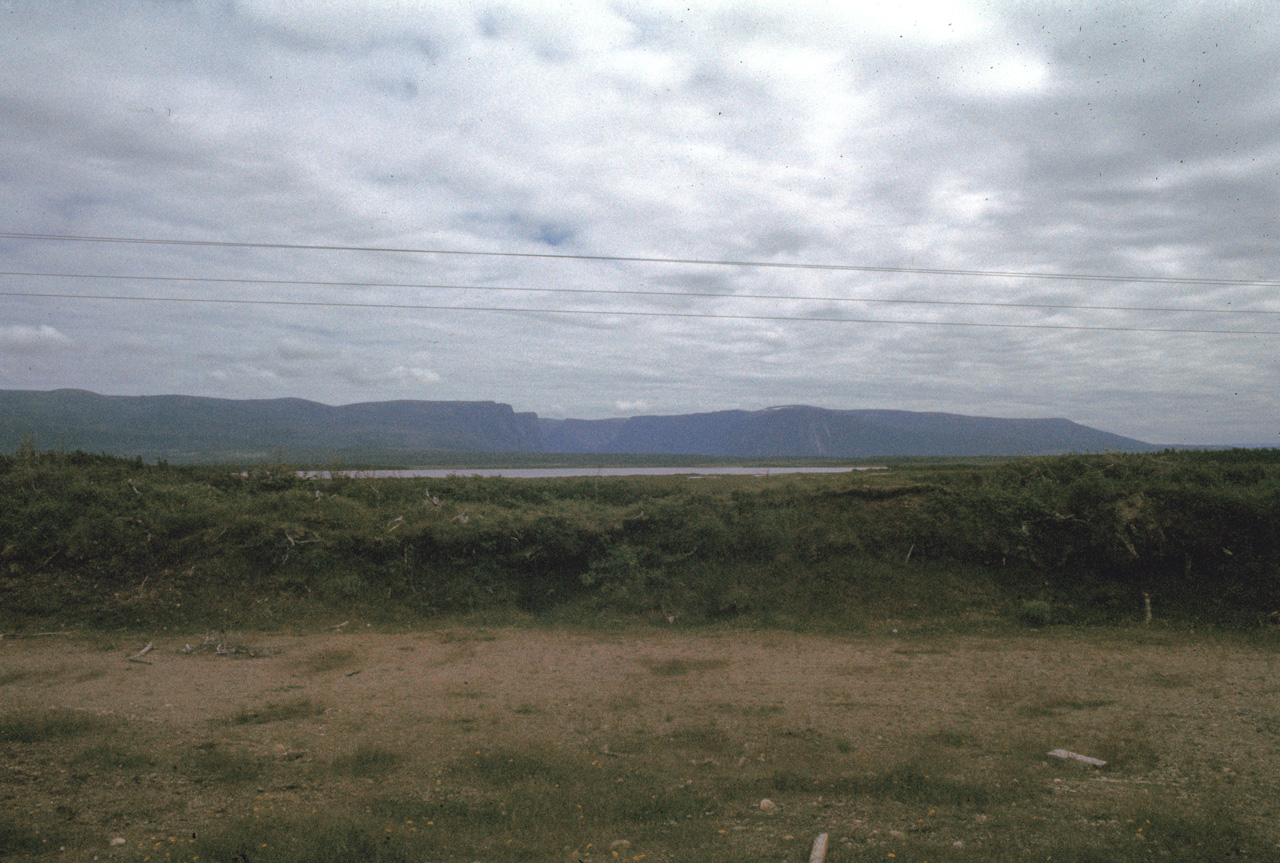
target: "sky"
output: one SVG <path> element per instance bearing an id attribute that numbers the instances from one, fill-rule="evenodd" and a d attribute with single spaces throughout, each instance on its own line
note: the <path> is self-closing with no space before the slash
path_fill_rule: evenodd
<path id="1" fill-rule="evenodd" d="M 0 390 L 78 388 L 114 395 L 184 394 L 230 398 L 298 397 L 334 404 L 400 399 L 493 400 L 546 417 L 594 418 L 807 404 L 836 409 L 881 408 L 1023 418 L 1060 417 L 1157 444 L 1280 444 L 1280 8 L 1265 2 L 708 2 L 449 3 L 438 0 L 12 1 L 0 3 Z"/>

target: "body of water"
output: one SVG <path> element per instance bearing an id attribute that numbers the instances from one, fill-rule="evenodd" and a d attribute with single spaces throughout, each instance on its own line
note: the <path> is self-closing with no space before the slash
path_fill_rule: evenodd
<path id="1" fill-rule="evenodd" d="M 441 478 L 453 476 L 500 477 L 518 479 L 529 479 L 575 477 L 671 476 L 688 475 L 691 479 L 721 476 L 775 476 L 808 473 L 847 473 L 855 471 L 882 471 L 888 468 L 880 466 L 805 467 L 768 467 L 733 466 L 729 467 L 612 467 L 590 468 L 455 468 L 351 471 L 351 475 L 366 478 Z M 305 478 L 330 478 L 329 471 L 310 471 L 301 473 Z"/>

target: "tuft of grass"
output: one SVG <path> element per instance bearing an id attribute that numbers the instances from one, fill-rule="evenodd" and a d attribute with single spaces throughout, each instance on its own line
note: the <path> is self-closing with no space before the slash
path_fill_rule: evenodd
<path id="1" fill-rule="evenodd" d="M 27 825 L 18 821 L 9 815 L 0 815 L 0 860 L 12 854 L 18 854 L 35 851 L 39 848 L 40 840 L 37 832 Z"/>
<path id="2" fill-rule="evenodd" d="M 728 664 L 728 660 L 718 659 L 696 659 L 675 658 L 649 664 L 649 673 L 659 677 L 675 677 L 687 675 L 691 673 L 713 670 L 723 667 Z"/>
<path id="3" fill-rule="evenodd" d="M 28 710 L 18 711 L 0 716 L 0 742 L 29 743 L 39 743 L 61 740 L 104 728 L 108 723 L 106 719 L 92 714 L 64 709 Z"/>
<path id="4" fill-rule="evenodd" d="M 1049 603 L 1041 600 L 1025 601 L 1019 607 L 1017 611 L 1017 619 L 1022 625 L 1034 628 L 1040 628 L 1051 624 L 1052 610 Z"/>
<path id="5" fill-rule="evenodd" d="M 72 759 L 76 763 L 94 766 L 103 770 L 137 770 L 155 765 L 155 760 L 145 753 L 109 743 L 98 743 L 83 750 Z"/>
<path id="6" fill-rule="evenodd" d="M 18 683 L 34 683 L 43 682 L 55 679 L 65 674 L 65 669 L 60 668 L 36 669 L 20 669 L 0 674 L 0 686 L 10 685 Z"/>
<path id="7" fill-rule="evenodd" d="M 262 765 L 260 761 L 243 753 L 230 751 L 216 743 L 208 743 L 196 747 L 187 754 L 179 765 L 181 770 L 198 783 L 242 784 L 256 779 L 262 774 Z"/>
<path id="8" fill-rule="evenodd" d="M 1122 728 L 1116 729 L 1096 740 L 1094 746 L 1098 758 L 1108 761 L 1108 768 L 1136 772 L 1150 771 L 1160 763 L 1162 756 L 1158 740 L 1154 740 L 1145 722 L 1139 721 Z"/>
<path id="9" fill-rule="evenodd" d="M 694 750 L 699 753 L 718 755 L 722 755 L 737 747 L 726 731 L 709 723 L 681 727 L 674 730 L 669 737 L 671 743 L 677 747 Z"/>
<path id="10" fill-rule="evenodd" d="M 397 863 L 420 858 L 411 852 L 402 836 L 393 836 L 373 825 L 345 815 L 335 814 L 311 819 L 284 818 L 257 818 L 240 820 L 219 830 L 202 834 L 192 846 L 193 857 L 203 860 L 250 861 L 254 863 L 345 863 L 356 860 L 372 863 Z"/>
<path id="11" fill-rule="evenodd" d="M 977 807 L 989 805 L 999 796 L 994 789 L 973 782 L 940 775 L 937 768 L 909 763 L 864 779 L 856 779 L 845 783 L 849 792 L 881 796 L 901 803 L 934 806 Z"/>
<path id="12" fill-rule="evenodd" d="M 337 774 L 356 777 L 367 777 L 381 774 L 390 771 L 400 764 L 402 757 L 400 753 L 387 748 L 371 744 L 362 744 L 351 752 L 337 757 L 331 762 L 331 769 Z"/>
<path id="13" fill-rule="evenodd" d="M 972 742 L 972 736 L 953 729 L 941 729 L 924 737 L 922 742 L 926 745 L 955 749 L 964 748 Z"/>
<path id="14" fill-rule="evenodd" d="M 480 629 L 465 628 L 461 629 L 446 629 L 439 632 L 437 636 L 438 644 L 465 644 L 477 642 L 492 642 L 497 640 L 497 636 L 486 630 Z"/>
<path id="15" fill-rule="evenodd" d="M 1182 674 L 1154 671 L 1145 674 L 1142 679 L 1145 684 L 1152 687 L 1162 689 L 1176 689 L 1191 686 L 1191 681 L 1189 677 Z"/>
<path id="16" fill-rule="evenodd" d="M 767 718 L 777 716 L 785 712 L 785 708 L 777 704 L 740 704 L 732 702 L 720 702 L 714 705 L 717 711 L 727 713 L 736 713 L 746 717 L 757 718 Z"/>
<path id="17" fill-rule="evenodd" d="M 323 713 L 324 708 L 305 697 L 282 703 L 269 703 L 262 707 L 254 709 L 243 707 L 227 721 L 230 725 L 258 725 L 281 721 L 301 719 Z"/>
<path id="18" fill-rule="evenodd" d="M 355 661 L 356 655 L 353 650 L 342 648 L 325 648 L 310 655 L 301 662 L 302 667 L 310 673 L 315 674 L 338 670 L 348 667 Z"/>
<path id="19" fill-rule="evenodd" d="M 1084 699 L 1067 696 L 1056 695 L 1043 697 L 1026 704 L 1019 708 L 1020 713 L 1030 718 L 1034 718 L 1055 716 L 1066 710 L 1079 711 L 1096 709 L 1108 706 L 1115 703 L 1115 699 Z"/>

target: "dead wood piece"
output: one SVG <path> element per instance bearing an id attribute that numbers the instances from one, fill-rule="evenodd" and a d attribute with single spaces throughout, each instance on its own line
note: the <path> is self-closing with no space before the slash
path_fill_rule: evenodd
<path id="1" fill-rule="evenodd" d="M 810 856 L 810 863 L 823 863 L 826 855 L 828 839 L 828 833 L 821 833 L 816 838 Z"/>
<path id="2" fill-rule="evenodd" d="M 1091 766 L 1098 767 L 1106 766 L 1107 762 L 1103 760 L 1083 755 L 1063 749 L 1056 749 L 1048 753 L 1049 756 L 1066 760 L 1074 760 Z"/>
<path id="3" fill-rule="evenodd" d="M 143 664 L 153 664 L 153 660 L 142 659 L 142 657 L 153 649 L 154 642 L 147 642 L 149 643 L 137 653 L 127 658 L 127 661 Z"/>

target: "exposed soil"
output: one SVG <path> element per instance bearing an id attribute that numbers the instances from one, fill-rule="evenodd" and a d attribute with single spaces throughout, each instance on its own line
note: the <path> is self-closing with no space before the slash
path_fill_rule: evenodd
<path id="1" fill-rule="evenodd" d="M 1134 794 L 1229 805 L 1263 842 L 1280 844 L 1280 654 L 1274 645 L 1150 631 L 1041 632 L 1003 636 L 821 637 L 779 632 L 636 630 L 616 633 L 462 628 L 391 634 L 347 626 L 348 631 L 305 635 L 253 634 L 225 642 L 238 651 L 219 655 L 198 636 L 157 638 L 144 663 L 125 660 L 144 645 L 104 634 L 0 639 L 0 712 L 10 717 L 68 710 L 104 718 L 101 726 L 38 739 L 0 739 L 0 806 L 20 830 L 37 830 L 12 856 L 83 860 L 179 854 L 183 841 L 267 807 L 304 811 L 377 790 L 429 796 L 445 764 L 487 747 L 562 752 L 610 763 L 642 763 L 677 783 L 725 783 L 738 771 L 787 770 L 796 740 L 836 741 L 821 759 L 815 742 L 804 764 L 857 772 L 923 759 L 947 765 L 948 775 L 997 781 L 1001 770 L 1043 792 L 1023 805 L 1029 816 L 1119 830 Z M 832 834 L 832 861 L 896 840 L 935 809 L 821 793 L 800 781 L 773 794 L 781 813 L 764 816 L 755 797 L 719 808 L 702 842 L 737 842 L 737 849 L 801 860 L 817 831 Z M 953 806 L 911 841 L 974 854 L 1001 835 L 993 806 Z M 381 776 L 337 775 L 329 768 L 362 744 L 403 754 L 407 760 Z M 245 781 L 211 778 L 189 765 L 201 749 L 245 754 L 262 766 Z M 659 859 L 691 844 L 670 827 L 626 838 L 625 857 Z M 1103 772 L 1049 759 L 1043 754 L 1060 747 L 1113 761 Z M 547 848 L 546 859 L 603 856 L 599 848 Z M 118 746 L 116 768 L 93 746 Z"/>

